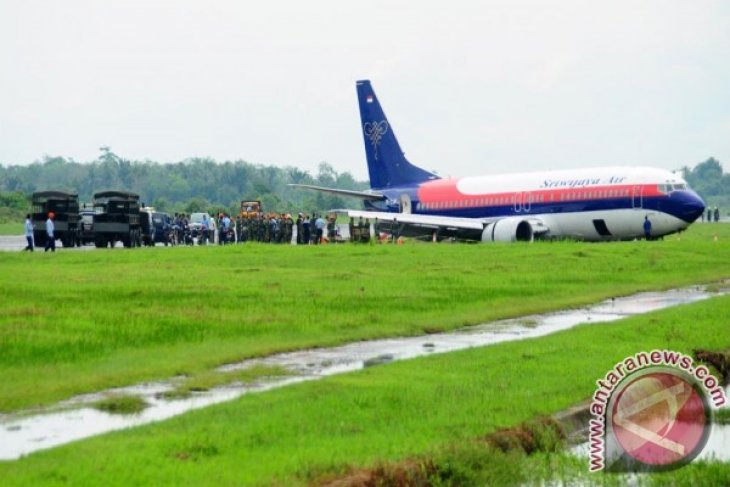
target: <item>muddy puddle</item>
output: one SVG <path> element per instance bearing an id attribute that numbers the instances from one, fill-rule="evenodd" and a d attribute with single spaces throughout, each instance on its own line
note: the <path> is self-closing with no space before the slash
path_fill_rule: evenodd
<path id="1" fill-rule="evenodd" d="M 571 328 L 581 323 L 604 323 L 635 315 L 710 298 L 721 293 L 708 291 L 703 286 L 658 292 L 649 292 L 608 300 L 589 307 L 498 321 L 446 333 L 358 342 L 336 347 L 279 354 L 220 367 L 222 373 L 260 365 L 271 365 L 285 368 L 290 372 L 289 376 L 258 380 L 250 384 L 231 384 L 206 391 L 193 393 L 189 398 L 165 399 L 164 393 L 175 389 L 176 379 L 115 389 L 76 397 L 42 410 L 26 411 L 0 416 L 0 460 L 12 460 L 26 454 L 106 432 L 145 424 L 170 418 L 188 411 L 237 398 L 244 394 L 263 391 L 394 361 L 541 336 Z M 148 404 L 140 413 L 125 415 L 106 413 L 90 407 L 93 402 L 114 395 L 132 395 L 140 397 Z"/>

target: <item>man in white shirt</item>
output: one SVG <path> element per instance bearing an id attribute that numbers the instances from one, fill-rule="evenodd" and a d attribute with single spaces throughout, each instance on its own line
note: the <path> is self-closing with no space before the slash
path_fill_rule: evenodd
<path id="1" fill-rule="evenodd" d="M 33 227 L 30 214 L 27 213 L 25 223 L 25 236 L 27 240 L 27 245 L 24 251 L 29 251 L 33 252 L 34 250 L 33 231 Z"/>
<path id="2" fill-rule="evenodd" d="M 54 221 L 55 215 L 53 212 L 49 212 L 48 217 L 46 221 L 46 234 L 45 253 L 50 249 L 55 253 L 55 228 Z"/>
<path id="3" fill-rule="evenodd" d="M 325 227 L 325 223 L 324 219 L 320 216 L 316 218 L 315 222 L 316 234 L 315 245 L 323 243 L 322 242 L 323 232 Z"/>
<path id="4" fill-rule="evenodd" d="M 202 223 L 201 227 L 201 231 L 202 237 L 201 236 L 202 243 L 207 244 L 209 240 L 209 238 L 210 222 L 207 214 L 204 214 Z"/>

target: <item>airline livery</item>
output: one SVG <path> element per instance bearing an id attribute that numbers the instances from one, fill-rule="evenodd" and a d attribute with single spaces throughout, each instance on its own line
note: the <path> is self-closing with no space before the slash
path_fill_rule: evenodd
<path id="1" fill-rule="evenodd" d="M 665 170 L 648 167 L 613 167 L 479 176 L 456 179 L 443 179 L 410 163 L 405 157 L 369 81 L 357 81 L 357 91 L 371 187 L 370 191 L 352 191 L 306 185 L 292 185 L 310 189 L 359 198 L 364 201 L 365 210 L 337 210 L 349 216 L 368 218 L 372 222 L 388 225 L 400 234 L 450 236 L 485 241 L 531 241 L 537 238 L 572 238 L 597 241 L 643 238 L 645 234 L 645 219 L 650 221 L 652 239 L 684 230 L 701 215 L 705 208 L 703 201 L 680 176 Z"/>

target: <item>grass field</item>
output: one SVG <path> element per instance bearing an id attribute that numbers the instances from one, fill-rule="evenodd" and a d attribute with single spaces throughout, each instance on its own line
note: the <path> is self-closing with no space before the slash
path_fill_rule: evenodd
<path id="1" fill-rule="evenodd" d="M 0 223 L 0 236 L 23 235 L 24 227 L 22 222 L 18 223 Z"/>
<path id="2" fill-rule="evenodd" d="M 0 477 L 6 485 L 302 485 L 357 469 L 410 459 L 431 458 L 439 468 L 445 485 L 486 485 L 539 483 L 541 479 L 580 478 L 620 485 L 614 476 L 601 475 L 587 476 L 587 465 L 560 455 L 499 454 L 474 441 L 495 430 L 558 411 L 591 396 L 597 380 L 618 361 L 639 351 L 665 348 L 690 353 L 695 348 L 726 349 L 730 346 L 727 319 L 730 314 L 730 295 L 611 323 L 580 327 L 541 338 L 413 359 L 255 395 L 184 415 L 165 422 L 105 435 L 32 455 L 15 462 L 0 463 Z M 723 485 L 730 477 L 730 464 L 696 464 L 664 476 L 660 486 L 678 478 L 697 485 Z"/>
<path id="3" fill-rule="evenodd" d="M 495 319 L 584 304 L 611 296 L 717 280 L 730 276 L 730 225 L 697 225 L 679 239 L 600 244 L 566 242 L 505 245 L 435 245 L 431 244 L 299 247 L 262 245 L 196 248 L 115 249 L 90 252 L 58 252 L 54 254 L 0 253 L 0 350 L 0 412 L 51 402 L 80 393 L 180 374 L 198 374 L 221 364 L 280 351 L 386 336 L 421 334 Z"/>

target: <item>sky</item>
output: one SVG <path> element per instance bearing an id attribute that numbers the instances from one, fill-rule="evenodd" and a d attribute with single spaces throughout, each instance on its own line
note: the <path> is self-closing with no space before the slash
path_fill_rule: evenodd
<path id="1" fill-rule="evenodd" d="M 618 0 L 612 2 L 503 0 L 459 1 L 366 1 L 128 0 L 0 1 L 0 164 L 28 164 L 49 155 L 89 161 L 97 158 L 103 145 L 125 159 L 176 162 L 193 156 L 297 167 L 315 173 L 322 160 L 365 181 L 367 172 L 355 87 L 356 80 L 369 78 L 409 161 L 444 177 L 612 165 L 648 165 L 672 170 L 714 157 L 730 168 L 730 1 Z"/>

